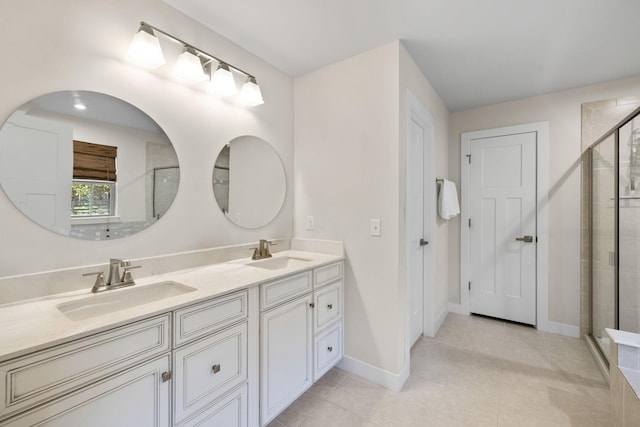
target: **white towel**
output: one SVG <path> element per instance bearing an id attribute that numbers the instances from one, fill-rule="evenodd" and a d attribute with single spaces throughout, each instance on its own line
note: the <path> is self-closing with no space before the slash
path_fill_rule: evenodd
<path id="1" fill-rule="evenodd" d="M 443 183 L 441 184 L 438 199 L 438 212 L 441 218 L 448 220 L 459 214 L 460 211 L 456 186 L 454 182 L 447 180 L 443 180 Z"/>

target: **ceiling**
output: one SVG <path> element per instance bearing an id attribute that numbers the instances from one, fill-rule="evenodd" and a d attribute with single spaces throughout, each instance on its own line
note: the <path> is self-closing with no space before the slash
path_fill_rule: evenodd
<path id="1" fill-rule="evenodd" d="M 314 0 L 162 0 L 290 75 L 299 76 L 399 38 L 452 112 L 640 74 L 640 1 L 636 0 Z"/>
<path id="2" fill-rule="evenodd" d="M 141 110 L 125 101 L 105 94 L 88 91 L 60 91 L 46 94 L 32 100 L 18 109 L 22 111 L 41 110 L 78 118 L 111 124 L 164 135 L 163 131 L 154 120 Z M 79 110 L 73 107 L 78 103 L 85 106 L 86 110 Z"/>

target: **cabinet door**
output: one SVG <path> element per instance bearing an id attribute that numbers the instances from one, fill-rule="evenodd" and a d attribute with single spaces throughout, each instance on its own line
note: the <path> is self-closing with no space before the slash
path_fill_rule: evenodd
<path id="1" fill-rule="evenodd" d="M 312 315 L 312 294 L 304 296 L 265 312 L 261 314 L 261 371 L 261 422 L 264 426 L 304 392 L 312 383 L 313 370 L 312 365 L 313 358 Z"/>
<path id="2" fill-rule="evenodd" d="M 181 424 L 181 427 L 248 427 L 247 417 L 248 415 L 247 394 L 247 384 L 239 389 L 231 393 L 209 408 Z"/>
<path id="3" fill-rule="evenodd" d="M 7 420 L 5 426 L 10 427 L 42 426 L 53 427 L 86 426 L 99 427 L 130 426 L 169 427 L 169 382 L 163 382 L 162 373 L 169 370 L 171 358 L 167 355 L 135 367 L 78 391 L 52 404 L 40 406 L 22 416 Z"/>
<path id="4" fill-rule="evenodd" d="M 57 398 L 75 390 L 95 382 L 127 367 L 170 351 L 170 315 L 163 315 L 149 319 L 37 352 L 0 364 L 0 377 L 6 386 L 0 392 L 0 419 L 6 418 Z"/>
<path id="5" fill-rule="evenodd" d="M 174 351 L 174 416 L 176 424 L 184 419 L 243 382 L 247 380 L 247 323 L 245 322 Z"/>

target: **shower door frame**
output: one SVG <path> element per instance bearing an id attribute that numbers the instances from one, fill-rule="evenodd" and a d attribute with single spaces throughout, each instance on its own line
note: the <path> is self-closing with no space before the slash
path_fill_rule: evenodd
<path id="1" fill-rule="evenodd" d="M 593 158 L 593 150 L 601 143 L 605 141 L 613 135 L 614 139 L 614 241 L 614 319 L 615 329 L 619 328 L 620 319 L 619 300 L 619 218 L 620 207 L 619 205 L 620 199 L 619 177 L 620 169 L 619 149 L 620 139 L 620 129 L 640 115 L 640 108 L 637 108 L 623 119 L 616 125 L 597 140 L 588 148 L 589 152 L 590 165 L 589 194 L 589 245 L 590 307 L 591 314 L 590 319 L 590 330 L 588 336 L 590 338 L 605 362 L 609 364 L 608 356 L 604 353 L 599 344 L 595 342 L 594 329 L 594 319 L 595 315 L 594 306 L 594 288 L 595 284 L 594 275 L 594 258 L 593 243 L 594 225 L 593 194 L 594 182 L 593 167 L 594 163 Z"/>

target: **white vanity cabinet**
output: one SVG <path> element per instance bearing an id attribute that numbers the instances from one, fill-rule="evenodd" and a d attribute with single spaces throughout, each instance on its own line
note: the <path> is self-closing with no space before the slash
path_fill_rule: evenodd
<path id="1" fill-rule="evenodd" d="M 169 331 L 170 316 L 166 314 L 48 349 L 2 363 L 0 367 L 6 386 L 1 388 L 3 411 L 3 417 L 25 410 L 22 414 L 4 421 L 0 420 L 0 424 L 14 427 L 38 425 L 55 426 L 98 426 L 131 425 L 129 420 L 137 420 L 136 425 L 170 426 L 169 383 L 164 379 L 171 368 L 169 352 L 170 348 Z"/>
<path id="2" fill-rule="evenodd" d="M 342 261 L 261 285 L 260 346 L 260 390 L 261 424 L 266 425 L 294 401 L 318 379 L 341 360 L 343 353 L 343 298 Z"/>
<path id="3" fill-rule="evenodd" d="M 147 427 L 200 426 L 246 427 L 258 425 L 258 354 L 258 290 L 254 287 L 185 307 L 157 316 L 0 363 L 0 374 L 6 386 L 0 386 L 0 425 L 18 427 L 38 425 L 49 426 L 143 426 Z M 252 414 L 249 406 L 255 406 Z"/>

